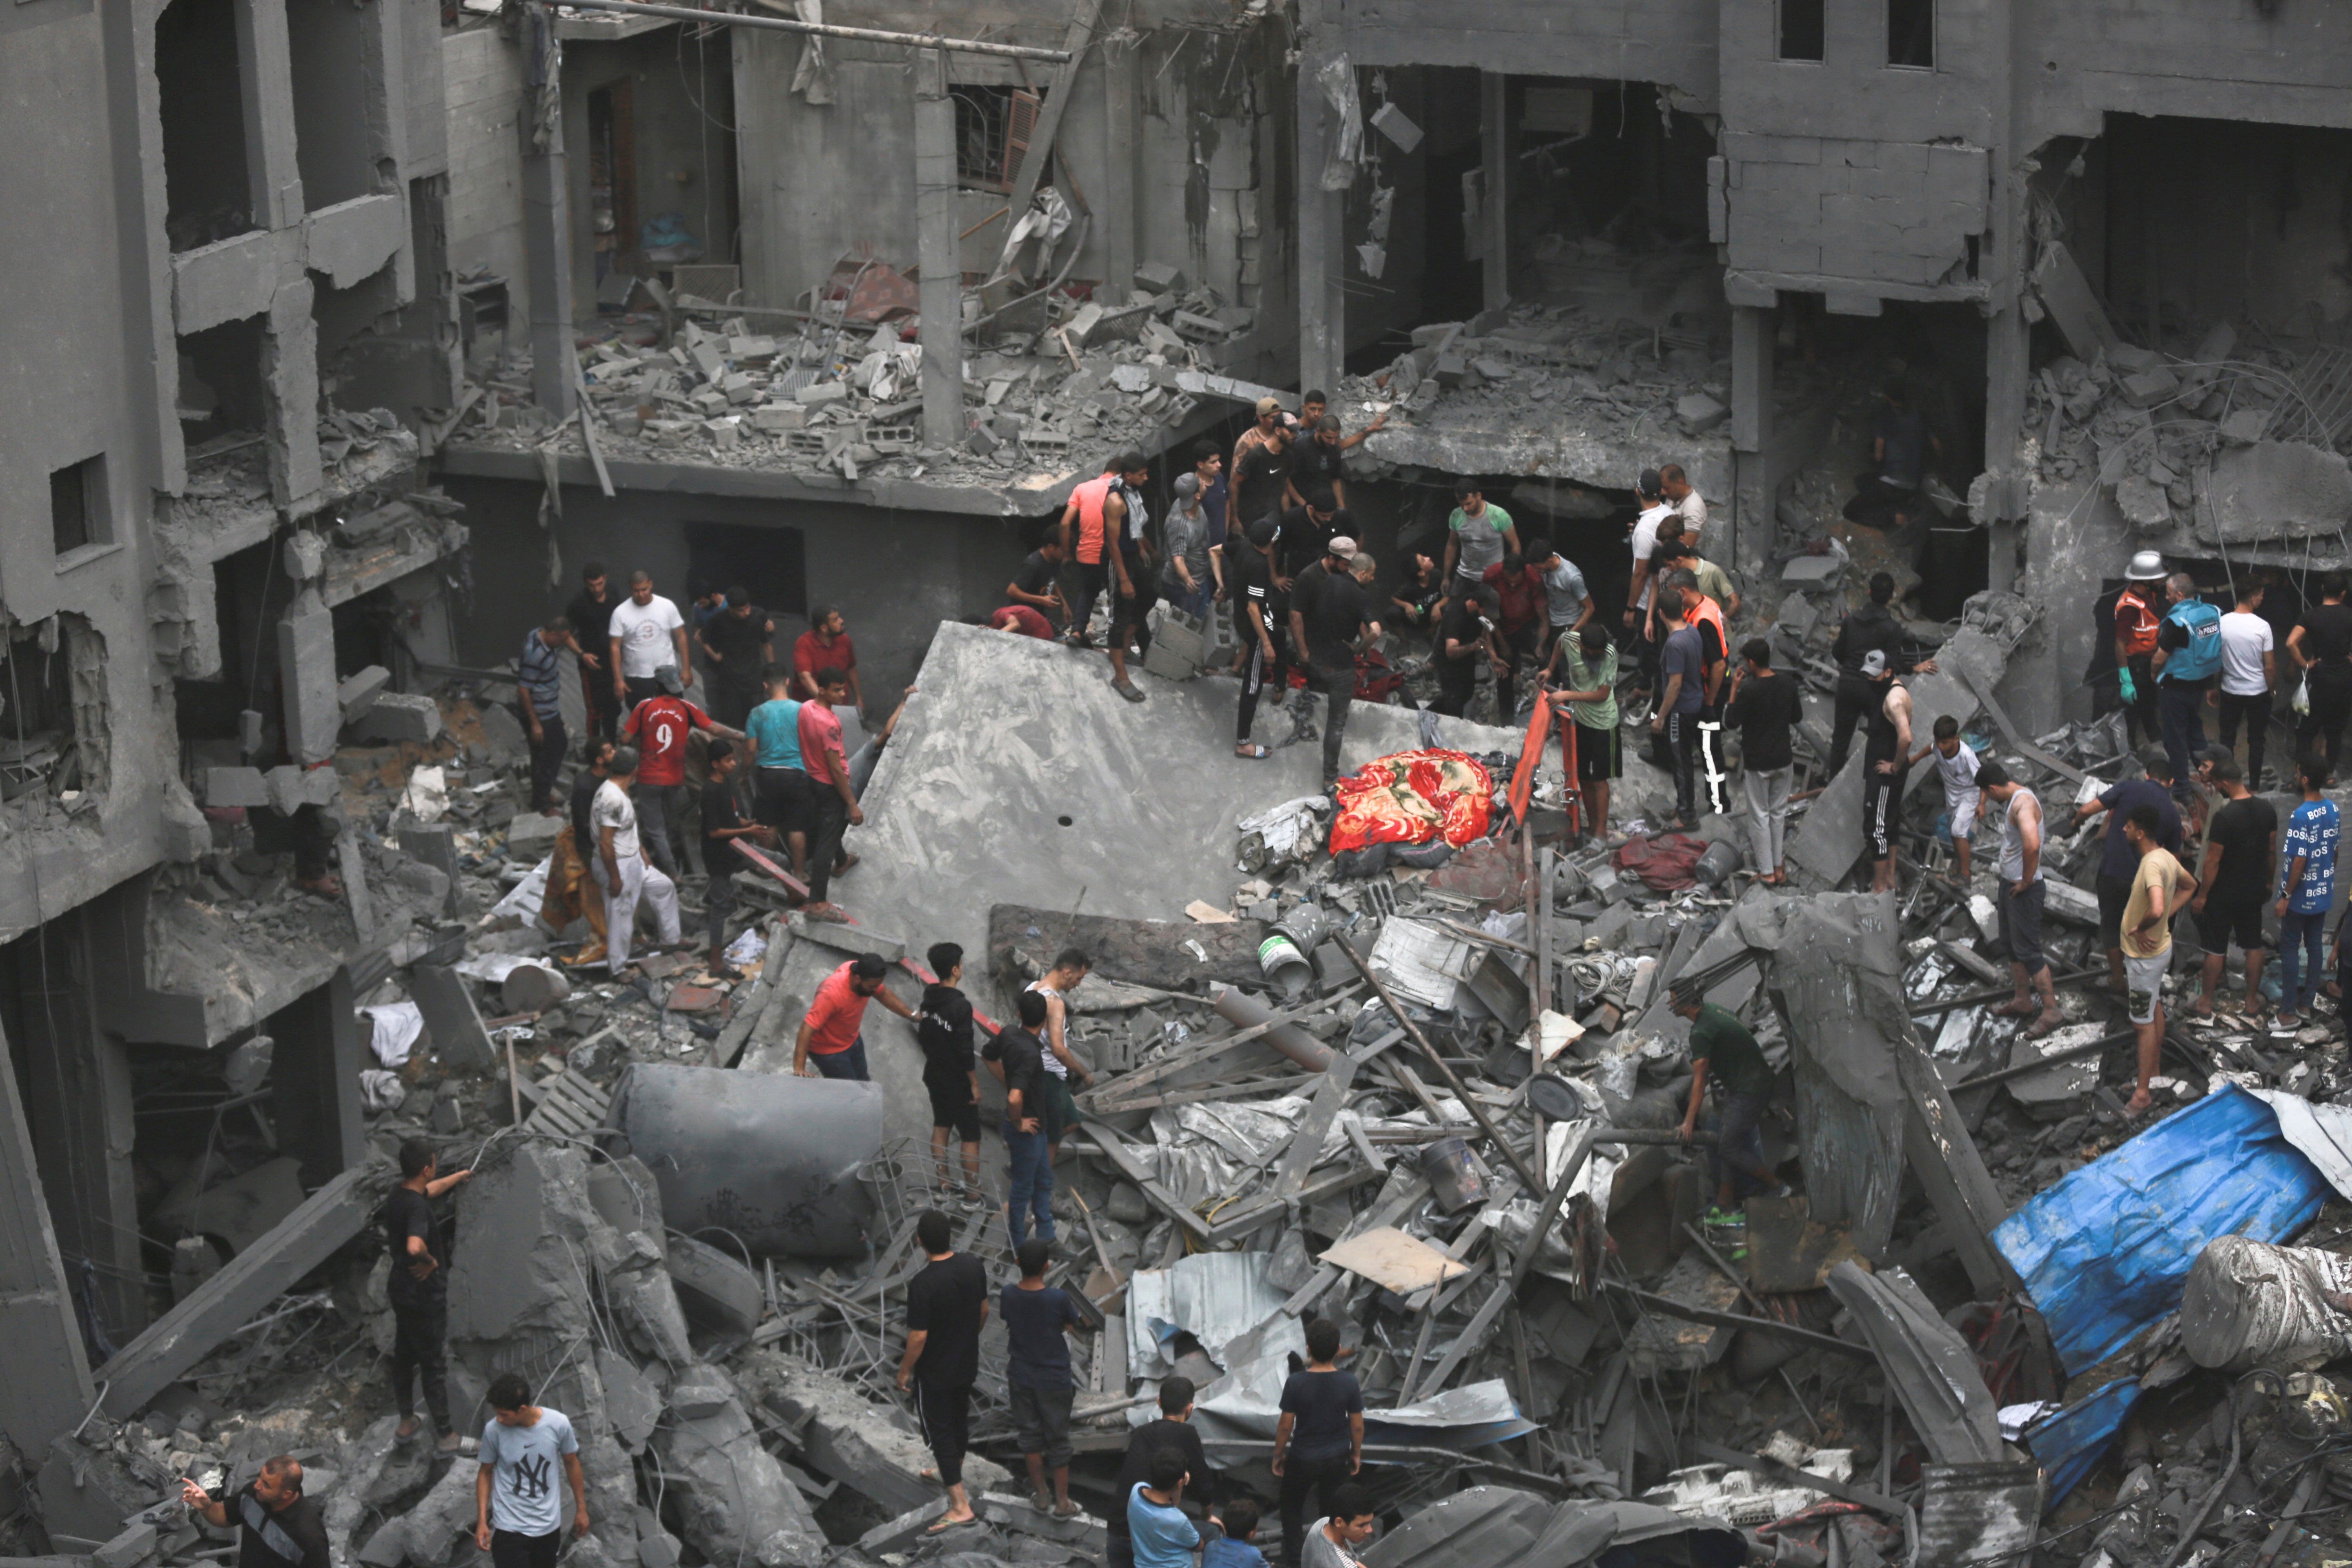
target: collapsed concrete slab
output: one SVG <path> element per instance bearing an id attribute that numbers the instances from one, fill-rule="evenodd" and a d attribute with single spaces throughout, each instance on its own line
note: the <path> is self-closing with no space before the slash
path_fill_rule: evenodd
<path id="1" fill-rule="evenodd" d="M 672 1390 L 669 1422 L 655 1440 L 666 1471 L 684 1486 L 679 1519 L 686 1539 L 714 1563 L 754 1559 L 762 1568 L 814 1568 L 827 1556 L 827 1543 L 798 1488 L 787 1477 L 782 1465 L 761 1447 L 749 1414 L 730 1380 L 719 1369 L 703 1365 L 683 1375 Z"/>
<path id="2" fill-rule="evenodd" d="M 869 1403 L 842 1380 L 775 1352 L 763 1352 L 749 1359 L 749 1374 L 765 1407 L 801 1433 L 802 1455 L 814 1468 L 845 1484 L 896 1515 L 938 1501 L 939 1487 L 920 1475 L 932 1465 L 929 1452 L 906 1415 Z M 1003 1467 L 974 1454 L 964 1460 L 966 1488 L 975 1495 L 996 1489 L 1010 1477 Z"/>
<path id="3" fill-rule="evenodd" d="M 2197 509 L 2194 529 L 2197 539 L 2213 544 L 2240 543 L 2335 533 L 2352 519 L 2352 467 L 2341 454 L 2305 443 L 2262 440 L 2247 446 L 2222 447 L 2202 482 L 2207 504 Z"/>

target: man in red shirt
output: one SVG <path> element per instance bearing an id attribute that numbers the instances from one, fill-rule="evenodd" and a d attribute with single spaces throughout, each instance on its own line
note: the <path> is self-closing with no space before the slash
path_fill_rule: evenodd
<path id="1" fill-rule="evenodd" d="M 795 1075 L 867 1082 L 871 1079 L 861 1030 L 867 1002 L 878 998 L 887 1009 L 912 1022 L 916 1016 L 913 1008 L 886 987 L 887 963 L 878 954 L 865 953 L 838 966 L 821 983 L 796 1035 L 793 1066 Z"/>
<path id="2" fill-rule="evenodd" d="M 812 783 L 815 807 L 808 853 L 808 900 L 803 911 L 809 918 L 845 922 L 848 915 L 828 900 L 830 877 L 855 865 L 856 857 L 841 853 L 845 826 L 864 822 L 844 752 L 843 729 L 832 709 L 847 697 L 848 676 L 840 668 L 826 667 L 814 673 L 815 696 L 802 704 L 798 718 L 803 768 Z"/>
<path id="3" fill-rule="evenodd" d="M 1509 660 L 1509 675 L 1497 681 L 1497 722 L 1508 726 L 1517 711 L 1516 678 L 1522 667 L 1533 668 L 1538 661 L 1543 632 L 1549 618 L 1549 601 L 1541 573 L 1528 565 L 1521 553 L 1514 551 L 1484 571 L 1481 580 L 1495 591 L 1499 602 L 1499 639 Z"/>
<path id="4" fill-rule="evenodd" d="M 683 679 L 676 665 L 663 665 L 656 672 L 658 693 L 639 703 L 624 722 L 622 734 L 640 750 L 641 764 L 633 796 L 647 856 L 665 875 L 674 879 L 685 872 L 688 833 L 685 765 L 689 733 L 698 727 L 728 741 L 743 741 L 743 732 L 714 721 L 703 710 L 683 698 Z"/>
<path id="5" fill-rule="evenodd" d="M 1041 639 L 1052 640 L 1055 635 L 1051 624 L 1042 613 L 1025 605 L 1012 605 L 1002 607 L 992 615 L 989 625 L 993 628 Z"/>
<path id="6" fill-rule="evenodd" d="M 866 712 L 854 647 L 845 631 L 845 621 L 837 607 L 820 606 L 812 618 L 812 629 L 796 639 L 793 653 L 794 685 L 791 694 L 804 702 L 817 693 L 816 675 L 823 668 L 834 668 L 845 672 L 848 691 L 859 714 Z"/>

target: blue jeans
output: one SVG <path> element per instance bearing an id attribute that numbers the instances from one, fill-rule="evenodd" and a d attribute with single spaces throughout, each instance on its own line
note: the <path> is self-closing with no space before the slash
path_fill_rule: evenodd
<path id="1" fill-rule="evenodd" d="M 2323 931 L 2326 911 L 2298 912 L 2292 910 L 2281 919 L 2279 944 L 2282 965 L 2280 1012 L 2305 1018 L 2323 982 Z M 2307 957 L 2308 973 L 2304 973 Z"/>
<path id="2" fill-rule="evenodd" d="M 2206 744 L 2201 711 L 2205 695 L 2202 689 L 2168 680 L 2158 681 L 2158 718 L 2163 742 L 2173 771 L 2173 792 L 2177 799 L 2188 799 L 2193 764 Z"/>
<path id="3" fill-rule="evenodd" d="M 1176 579 L 1170 577 L 1163 584 L 1161 592 L 1164 602 L 1195 620 L 1202 620 L 1207 614 L 1212 605 L 1214 587 L 1213 581 L 1202 580 L 1190 593 L 1186 593 Z"/>
<path id="4" fill-rule="evenodd" d="M 1009 1119 L 1001 1126 L 1010 1162 L 1010 1187 L 1007 1206 L 1008 1224 L 1013 1244 L 1016 1247 L 1028 1237 L 1030 1219 L 1034 1216 L 1036 1236 L 1050 1242 L 1055 1237 L 1051 1206 L 1054 1181 L 1046 1137 L 1041 1121 L 1038 1131 L 1024 1133 Z"/>
<path id="5" fill-rule="evenodd" d="M 871 1081 L 862 1032 L 851 1046 L 841 1051 L 828 1054 L 810 1053 L 810 1059 L 824 1079 L 856 1081 Z"/>

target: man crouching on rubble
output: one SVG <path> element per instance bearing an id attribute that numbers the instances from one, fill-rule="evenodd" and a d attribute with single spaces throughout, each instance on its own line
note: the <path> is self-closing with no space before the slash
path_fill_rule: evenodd
<path id="1" fill-rule="evenodd" d="M 320 1505 L 302 1497 L 303 1467 L 290 1455 L 279 1455 L 265 1460 L 256 1479 L 230 1497 L 214 1500 L 194 1480 L 183 1481 L 182 1500 L 198 1516 L 216 1527 L 227 1527 L 233 1508 L 240 1529 L 239 1568 L 329 1568 L 330 1552 Z"/>
<path id="2" fill-rule="evenodd" d="M 1751 1032 L 1730 1011 L 1703 1001 L 1698 986 L 1679 983 L 1670 989 L 1669 1008 L 1691 1022 L 1689 1046 L 1694 1073 L 1690 1099 L 1679 1132 L 1685 1142 L 1694 1137 L 1711 1071 L 1722 1092 L 1712 1165 L 1718 1186 L 1717 1208 L 1706 1216 L 1708 1224 L 1725 1224 L 1745 1201 L 1738 1189 L 1744 1183 L 1752 1194 L 1779 1195 L 1782 1189 L 1762 1156 L 1759 1126 L 1772 1088 L 1772 1074 Z"/>

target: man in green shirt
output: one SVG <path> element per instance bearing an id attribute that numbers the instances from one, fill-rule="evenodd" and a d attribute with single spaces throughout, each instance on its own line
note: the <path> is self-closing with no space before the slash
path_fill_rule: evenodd
<path id="1" fill-rule="evenodd" d="M 1759 1127 L 1775 1079 L 1751 1032 L 1728 1010 L 1702 1001 L 1699 987 L 1678 981 L 1668 993 L 1671 1010 L 1691 1021 L 1689 1043 L 1694 1079 L 1688 1106 L 1679 1130 L 1685 1142 L 1693 1136 L 1710 1076 L 1721 1089 L 1712 1166 L 1718 1186 L 1717 1207 L 1707 1217 L 1708 1224 L 1730 1223 L 1731 1212 L 1745 1202 L 1738 1189 L 1744 1184 L 1751 1194 L 1779 1195 L 1782 1188 L 1763 1158 Z"/>
<path id="2" fill-rule="evenodd" d="M 1584 826 L 1596 841 L 1606 840 L 1612 781 L 1622 773 L 1618 707 L 1614 691 L 1618 672 L 1618 654 L 1604 626 L 1589 620 L 1579 632 L 1562 634 L 1555 643 L 1546 681 L 1555 700 L 1564 700 L 1575 727 L 1577 785 L 1584 805 Z"/>

